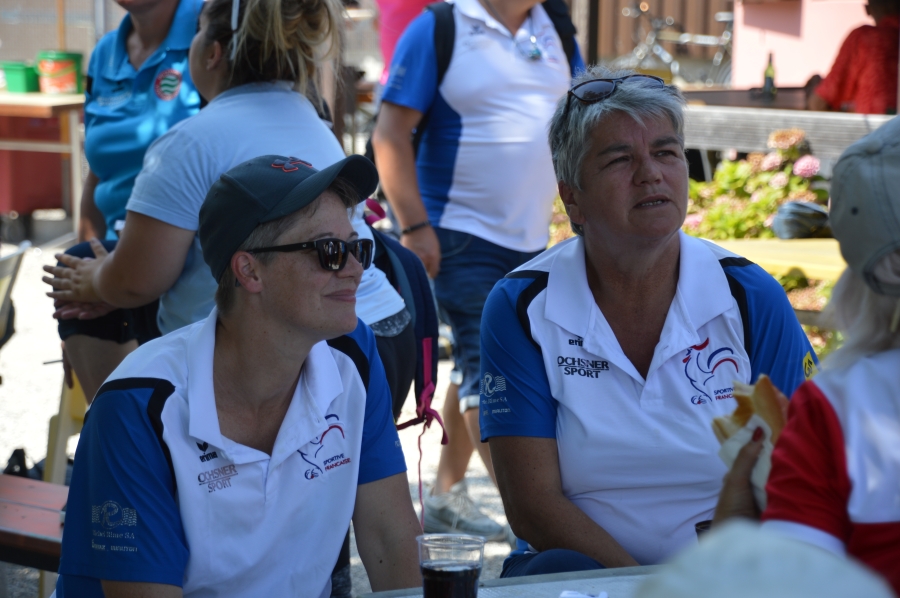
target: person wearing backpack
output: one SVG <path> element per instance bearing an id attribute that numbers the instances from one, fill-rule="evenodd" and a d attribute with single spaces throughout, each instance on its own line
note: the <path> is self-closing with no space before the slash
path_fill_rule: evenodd
<path id="1" fill-rule="evenodd" d="M 443 411 L 450 441 L 442 450 L 436 483 L 425 501 L 425 531 L 463 531 L 505 541 L 508 531 L 481 513 L 466 494 L 464 477 L 474 444 L 494 480 L 489 451 L 479 442 L 480 326 L 482 307 L 493 285 L 510 271 L 536 256 L 547 245 L 551 206 L 557 190 L 545 131 L 558 99 L 565 94 L 574 71 L 584 68 L 574 37 L 575 30 L 562 0 L 540 4 L 535 0 L 459 0 L 452 4 L 436 3 L 409 25 L 396 47 L 372 142 L 384 192 L 402 228 L 401 243 L 419 256 L 435 283 L 435 294 L 443 317 L 453 329 L 455 370 Z"/>

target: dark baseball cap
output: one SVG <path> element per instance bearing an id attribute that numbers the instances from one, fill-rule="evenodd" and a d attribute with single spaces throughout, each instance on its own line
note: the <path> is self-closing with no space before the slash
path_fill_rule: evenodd
<path id="1" fill-rule="evenodd" d="M 352 155 L 322 170 L 317 170 L 301 159 L 276 155 L 265 155 L 249 160 L 224 173 L 211 187 L 200 210 L 198 234 L 204 258 L 217 282 L 229 266 L 232 256 L 258 225 L 289 215 L 307 206 L 317 198 L 339 177 L 351 184 L 358 193 L 360 202 L 373 193 L 378 183 L 378 176 L 374 163 L 361 155 Z"/>

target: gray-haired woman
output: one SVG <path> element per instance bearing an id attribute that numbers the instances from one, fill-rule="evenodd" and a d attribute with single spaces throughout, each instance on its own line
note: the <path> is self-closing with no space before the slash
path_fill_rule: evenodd
<path id="1" fill-rule="evenodd" d="M 677 89 L 654 77 L 593 68 L 578 78 L 557 109 L 550 126 L 550 142 L 559 191 L 577 236 L 550 249 L 510 274 L 495 287 L 485 306 L 482 327 L 481 439 L 489 441 L 505 510 L 521 544 L 504 565 L 504 577 L 554 572 L 657 563 L 696 539 L 694 524 L 712 518 L 726 468 L 717 455 L 719 446 L 711 430 L 712 418 L 734 411 L 733 382 L 752 382 L 763 372 L 788 393 L 804 381 L 804 363 L 815 363 L 815 356 L 779 284 L 759 267 L 712 244 L 680 233 L 687 209 L 688 175 L 683 136 L 683 99 Z"/>

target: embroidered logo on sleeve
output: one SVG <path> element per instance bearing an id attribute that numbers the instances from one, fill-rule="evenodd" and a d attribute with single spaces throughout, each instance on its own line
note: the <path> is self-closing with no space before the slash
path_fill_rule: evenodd
<path id="1" fill-rule="evenodd" d="M 124 540 L 135 540 L 135 532 L 128 530 L 116 530 L 123 527 L 128 528 L 137 526 L 137 513 L 135 509 L 123 507 L 114 501 L 107 501 L 100 505 L 93 505 L 91 509 L 91 523 L 101 528 L 92 530 L 91 546 L 92 550 L 118 552 L 137 552 L 137 546 L 124 545 L 112 542 Z"/>
<path id="2" fill-rule="evenodd" d="M 811 352 L 807 352 L 803 360 L 803 367 L 805 379 L 808 380 L 818 371 L 813 358 Z"/>
<path id="3" fill-rule="evenodd" d="M 174 69 L 165 69 L 158 74 L 154 83 L 154 90 L 157 96 L 162 100 L 169 101 L 178 96 L 182 80 L 182 74 Z"/>

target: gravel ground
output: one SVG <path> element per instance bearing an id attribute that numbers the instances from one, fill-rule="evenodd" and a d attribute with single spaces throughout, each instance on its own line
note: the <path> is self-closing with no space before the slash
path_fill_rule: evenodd
<path id="1" fill-rule="evenodd" d="M 13 291 L 13 301 L 16 307 L 16 333 L 0 352 L 0 375 L 4 376 L 0 390 L 0 467 L 4 467 L 14 448 L 23 447 L 31 460 L 41 460 L 46 453 L 49 418 L 57 412 L 62 379 L 62 367 L 60 363 L 43 364 L 60 358 L 59 340 L 52 314 L 52 301 L 44 295 L 47 286 L 41 282 L 42 265 L 54 263 L 53 254 L 64 248 L 59 246 L 49 245 L 28 250 Z M 500 498 L 478 456 L 473 456 L 467 478 L 470 494 L 488 515 L 500 523 L 506 523 Z M 411 496 L 418 514 L 418 437 L 421 430 L 420 426 L 400 431 L 400 437 L 407 462 Z M 9 598 L 32 598 L 37 595 L 37 571 L 18 567 L 5 566 Z M 422 436 L 422 480 L 426 485 L 434 480 L 440 452 L 440 430 L 435 426 Z M 486 545 L 483 579 L 497 578 L 509 548 L 505 543 L 490 543 Z M 367 575 L 356 551 L 355 543 L 351 543 L 352 554 L 351 567 L 355 596 L 370 591 Z M 450 362 L 441 362 L 434 408 L 441 410 L 450 369 Z M 405 421 L 414 415 L 415 399 L 410 395 L 400 421 Z M 7 255 L 14 247 L 5 244 L 0 249 L 0 255 Z M 3 579 L 4 567 L 0 565 L 0 597 L 3 597 Z M 69 442 L 69 450 L 73 455 L 77 436 Z"/>

